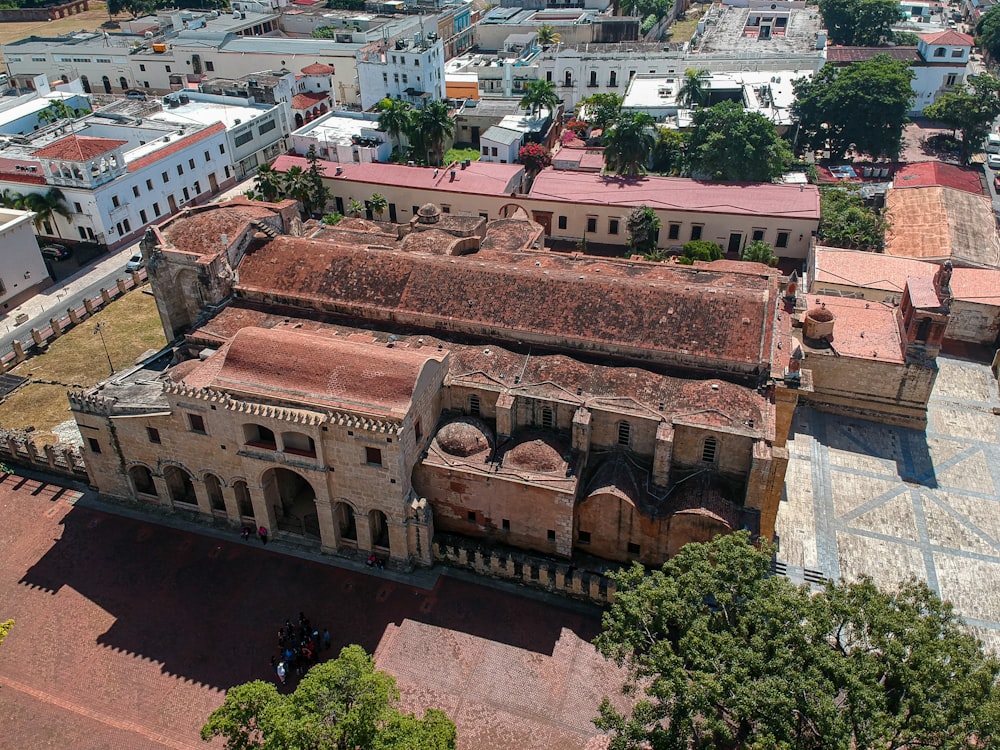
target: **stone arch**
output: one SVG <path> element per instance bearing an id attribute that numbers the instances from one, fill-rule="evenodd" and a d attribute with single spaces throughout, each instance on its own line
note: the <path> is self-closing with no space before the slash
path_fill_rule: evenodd
<path id="1" fill-rule="evenodd" d="M 319 538 L 319 529 L 318 516 L 315 505 L 316 492 L 309 480 L 296 471 L 282 467 L 275 467 L 265 470 L 261 476 L 261 483 L 268 506 L 273 509 L 279 530 L 294 534 Z"/>
<path id="2" fill-rule="evenodd" d="M 524 220 L 531 220 L 531 215 L 524 207 L 519 204 L 511 202 L 503 205 L 499 210 L 498 214 L 501 219 L 506 219 L 510 218 Z"/>
<path id="3" fill-rule="evenodd" d="M 300 112 L 295 113 L 295 129 L 301 128 L 304 124 L 304 119 Z"/>
<path id="4" fill-rule="evenodd" d="M 314 458 L 316 457 L 316 448 L 314 439 L 310 436 L 304 433 L 293 431 L 281 432 L 281 440 L 282 450 L 287 453 Z"/>
<path id="5" fill-rule="evenodd" d="M 129 87 L 127 79 L 122 75 L 119 79 L 120 88 L 124 91 L 128 89 Z"/>
<path id="6" fill-rule="evenodd" d="M 134 492 L 138 494 L 158 495 L 153 477 L 153 473 L 150 467 L 143 464 L 134 464 L 128 468 L 128 476 Z"/>
<path id="7" fill-rule="evenodd" d="M 255 515 L 247 481 L 241 478 L 233 480 L 232 485 L 236 498 L 238 511 L 241 517 L 253 519 Z"/>
<path id="8" fill-rule="evenodd" d="M 205 472 L 202 478 L 210 504 L 211 510 L 225 512 L 226 508 L 222 489 L 223 485 L 222 481 L 216 474 L 209 472 Z"/>
<path id="9" fill-rule="evenodd" d="M 187 469 L 178 465 L 170 464 L 163 467 L 163 476 L 167 486 L 170 499 L 172 503 L 182 503 L 192 505 L 197 505 L 197 499 L 194 488 L 192 475 Z"/>
<path id="10" fill-rule="evenodd" d="M 355 514 L 356 510 L 352 504 L 347 500 L 343 498 L 338 498 L 334 501 L 333 510 L 334 523 L 337 525 L 341 542 L 347 542 L 349 546 L 356 546 L 358 541 Z"/>
<path id="11" fill-rule="evenodd" d="M 80 79 L 81 80 L 81 84 L 85 93 L 89 94 L 93 93 L 91 87 L 88 77 L 86 75 L 82 75 Z"/>
<path id="12" fill-rule="evenodd" d="M 102 83 L 106 94 L 111 94 L 112 90 L 110 79 L 107 75 L 102 76 Z"/>
<path id="13" fill-rule="evenodd" d="M 253 423 L 244 423 L 242 427 L 245 445 L 270 450 L 277 450 L 277 443 L 275 433 L 269 428 L 259 424 Z"/>
<path id="14" fill-rule="evenodd" d="M 390 545 L 388 523 L 388 518 L 384 512 L 378 509 L 372 509 L 368 515 L 372 548 L 381 548 L 388 549 Z"/>

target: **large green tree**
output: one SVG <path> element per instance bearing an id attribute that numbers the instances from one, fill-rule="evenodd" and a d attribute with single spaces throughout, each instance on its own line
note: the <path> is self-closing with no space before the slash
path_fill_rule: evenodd
<path id="1" fill-rule="evenodd" d="M 358 645 L 342 649 L 338 658 L 312 667 L 291 695 L 281 695 L 272 683 L 254 681 L 230 688 L 223 704 L 213 712 L 200 732 L 204 741 L 223 736 L 229 750 L 300 748 L 304 750 L 414 750 L 454 750 L 456 735 L 455 726 L 442 711 L 431 709 L 421 718 L 401 713 L 396 706 L 400 694 L 393 676 L 375 669 L 373 659 Z"/>
<path id="2" fill-rule="evenodd" d="M 819 6 L 832 43 L 839 45 L 868 46 L 879 46 L 892 42 L 894 38 L 892 27 L 904 18 L 897 0 L 819 0 Z"/>
<path id="3" fill-rule="evenodd" d="M 881 251 L 884 246 L 886 223 L 881 213 L 874 208 L 867 206 L 854 185 L 821 188 L 821 215 L 818 236 L 821 243 L 830 246 L 864 250 Z"/>
<path id="4" fill-rule="evenodd" d="M 533 114 L 540 114 L 543 109 L 553 113 L 560 102 L 554 82 L 542 80 L 532 80 L 525 83 L 524 93 L 518 105 Z"/>
<path id="5" fill-rule="evenodd" d="M 1000 59 L 1000 6 L 994 4 L 979 19 L 976 28 L 978 44 L 995 60 Z"/>
<path id="6" fill-rule="evenodd" d="M 455 122 L 446 103 L 440 100 L 428 102 L 423 108 L 415 111 L 408 134 L 411 144 L 418 144 L 420 148 L 419 155 L 423 158 L 425 154 L 429 163 L 440 165 L 443 158 L 445 140 L 452 137 L 455 131 Z"/>
<path id="7" fill-rule="evenodd" d="M 708 108 L 694 110 L 688 154 L 691 173 L 693 177 L 721 180 L 769 181 L 783 173 L 793 157 L 788 144 L 778 136 L 773 123 L 759 113 L 746 111 L 738 102 L 725 101 Z"/>
<path id="8" fill-rule="evenodd" d="M 577 104 L 577 111 L 586 122 L 594 128 L 604 129 L 612 125 L 619 116 L 622 102 L 622 97 L 612 92 L 597 93 L 583 99 Z"/>
<path id="9" fill-rule="evenodd" d="M 413 116 L 413 107 L 408 102 L 398 99 L 385 98 L 376 106 L 379 113 L 378 120 L 378 128 L 386 133 L 391 141 L 395 141 L 398 149 L 402 152 L 402 145 L 401 136 L 410 130 Z"/>
<path id="10" fill-rule="evenodd" d="M 965 84 L 941 96 L 932 104 L 924 108 L 924 115 L 930 119 L 947 125 L 962 133 L 962 161 L 967 161 L 973 150 L 978 149 L 989 130 L 993 121 L 1000 115 L 1000 80 L 989 73 L 976 76 L 970 76 Z"/>
<path id="11" fill-rule="evenodd" d="M 689 138 L 687 133 L 678 130 L 661 128 L 657 133 L 652 155 L 652 171 L 672 175 L 683 175 L 687 173 L 687 153 Z"/>
<path id="12" fill-rule="evenodd" d="M 655 142 L 652 132 L 656 121 L 647 113 L 622 113 L 615 121 L 611 128 L 606 131 L 603 137 L 605 166 L 606 170 L 627 177 L 634 177 L 645 173 Z"/>
<path id="13" fill-rule="evenodd" d="M 792 83 L 797 98 L 792 111 L 799 120 L 800 142 L 816 150 L 830 149 L 832 158 L 840 159 L 852 148 L 873 158 L 896 158 L 900 151 L 903 132 L 913 97 L 911 82 L 914 75 L 906 62 L 894 60 L 887 55 L 878 55 L 869 60 L 842 67 L 826 65 L 811 79 L 800 79 Z"/>
<path id="14" fill-rule="evenodd" d="M 618 713 L 606 699 L 594 724 L 611 734 L 611 750 L 840 750 L 969 749 L 992 747 L 1000 740 L 999 664 L 963 627 L 949 605 L 940 601 L 924 584 L 911 581 L 893 592 L 882 592 L 868 580 L 850 584 L 829 584 L 817 593 L 770 573 L 771 549 L 753 547 L 745 531 L 700 544 L 689 544 L 659 570 L 648 573 L 639 565 L 612 575 L 618 585 L 615 600 L 604 616 L 603 631 L 594 642 L 602 654 L 629 669 L 630 684 L 640 697 L 629 716 Z"/>
<path id="15" fill-rule="evenodd" d="M 643 255 L 648 255 L 656 251 L 659 231 L 661 227 L 661 221 L 655 211 L 647 206 L 641 206 L 633 209 L 629 214 L 626 221 L 626 225 L 629 236 L 627 245 L 630 251 Z"/>

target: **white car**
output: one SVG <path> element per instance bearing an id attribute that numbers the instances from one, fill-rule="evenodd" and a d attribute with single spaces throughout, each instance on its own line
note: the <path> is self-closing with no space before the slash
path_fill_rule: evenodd
<path id="1" fill-rule="evenodd" d="M 135 253 L 125 265 L 125 271 L 131 273 L 139 270 L 145 265 L 141 253 Z"/>
<path id="2" fill-rule="evenodd" d="M 1000 170 L 1000 153 L 988 153 L 987 156 L 987 163 L 990 168 L 996 170 Z"/>

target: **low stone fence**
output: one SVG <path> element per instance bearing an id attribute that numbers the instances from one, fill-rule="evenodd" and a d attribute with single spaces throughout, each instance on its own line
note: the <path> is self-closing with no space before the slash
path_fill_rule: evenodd
<path id="1" fill-rule="evenodd" d="M 84 12 L 89 10 L 89 0 L 74 0 L 69 2 L 59 3 L 43 7 L 0 9 L 0 23 L 7 22 L 48 21 L 66 17 Z"/>
<path id="2" fill-rule="evenodd" d="M 57 446 L 45 445 L 39 448 L 27 432 L 0 430 L 0 463 L 48 472 L 64 477 L 89 483 L 89 476 L 83 459 L 78 449 L 74 446 L 59 445 Z"/>
<path id="3" fill-rule="evenodd" d="M 433 555 L 436 562 L 470 570 L 482 575 L 568 596 L 600 605 L 605 605 L 614 601 L 615 585 L 607 576 L 588 571 L 582 571 L 567 563 L 562 563 L 518 552 L 492 549 L 469 540 L 461 540 L 451 537 L 443 538 L 437 534 L 433 543 Z"/>
<path id="4" fill-rule="evenodd" d="M 98 297 L 84 300 L 82 306 L 74 308 L 67 308 L 66 315 L 58 318 L 54 317 L 49 320 L 49 325 L 41 329 L 32 328 L 27 334 L 29 338 L 24 341 L 15 338 L 11 346 L 11 350 L 0 356 L 0 373 L 6 372 L 29 357 L 43 350 L 47 345 L 67 331 L 90 317 L 111 302 L 130 291 L 143 285 L 147 278 L 145 269 L 141 269 L 125 278 L 119 278 L 111 289 L 101 289 Z"/>

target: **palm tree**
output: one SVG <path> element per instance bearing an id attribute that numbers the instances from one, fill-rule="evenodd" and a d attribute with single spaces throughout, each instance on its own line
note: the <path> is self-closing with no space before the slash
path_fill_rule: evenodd
<path id="1" fill-rule="evenodd" d="M 277 200 L 282 192 L 282 185 L 283 177 L 268 164 L 263 164 L 258 167 L 256 176 L 255 193 L 260 196 L 261 201 L 273 202 Z"/>
<path id="2" fill-rule="evenodd" d="M 541 80 L 534 80 L 526 83 L 525 92 L 518 104 L 533 114 L 540 113 L 543 108 L 553 112 L 560 102 L 554 82 Z"/>
<path id="3" fill-rule="evenodd" d="M 66 217 L 70 217 L 70 212 L 64 201 L 65 197 L 61 190 L 57 188 L 51 188 L 44 193 L 32 193 L 23 197 L 23 206 L 25 210 L 29 210 L 35 213 L 34 223 L 37 231 L 46 226 L 54 228 L 56 236 L 61 238 L 57 223 L 53 220 L 56 214 Z"/>
<path id="4" fill-rule="evenodd" d="M 634 177 L 645 173 L 650 156 L 655 144 L 655 139 L 649 130 L 655 125 L 654 119 L 647 113 L 622 114 L 605 136 L 604 147 L 605 165 L 606 171 L 611 171 L 627 177 Z"/>
<path id="5" fill-rule="evenodd" d="M 378 218 L 381 221 L 382 216 L 388 205 L 387 199 L 382 195 L 377 193 L 372 195 L 369 201 L 369 206 L 373 212 Z"/>
<path id="6" fill-rule="evenodd" d="M 455 123 L 445 102 L 438 100 L 429 103 L 421 109 L 416 111 L 413 124 L 413 132 L 419 133 L 419 140 L 426 145 L 430 157 L 428 161 L 436 165 L 440 165 L 443 155 L 444 141 L 454 135 L 455 129 Z"/>
<path id="7" fill-rule="evenodd" d="M 281 191 L 285 196 L 299 201 L 305 211 L 308 207 L 311 195 L 311 187 L 305 171 L 300 166 L 293 166 L 286 171 L 281 180 Z"/>
<path id="8" fill-rule="evenodd" d="M 413 114 L 412 105 L 402 100 L 396 100 L 389 98 L 385 98 L 376 106 L 379 112 L 378 127 L 389 135 L 391 141 L 396 139 L 398 150 L 402 152 L 402 143 L 401 136 L 409 131 Z"/>
<path id="9" fill-rule="evenodd" d="M 348 207 L 348 212 L 351 217 L 355 218 L 359 218 L 364 210 L 364 205 L 359 201 L 352 198 L 349 200 Z"/>
<path id="10" fill-rule="evenodd" d="M 538 42 L 543 48 L 554 44 L 558 44 L 561 38 L 560 34 L 555 32 L 554 28 L 548 24 L 542 24 L 537 29 Z"/>
<path id="11" fill-rule="evenodd" d="M 679 89 L 677 98 L 678 102 L 681 106 L 692 107 L 696 105 L 700 106 L 704 104 L 706 99 L 706 94 L 704 83 L 710 74 L 708 70 L 701 70 L 687 69 L 685 73 L 685 78 Z"/>
<path id="12" fill-rule="evenodd" d="M 0 207 L 15 209 L 22 209 L 24 204 L 24 196 L 20 193 L 5 188 L 0 193 Z"/>

